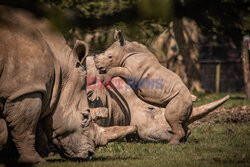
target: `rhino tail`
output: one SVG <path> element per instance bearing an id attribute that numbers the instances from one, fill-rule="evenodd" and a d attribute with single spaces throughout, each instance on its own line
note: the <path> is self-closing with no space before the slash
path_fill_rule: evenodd
<path id="1" fill-rule="evenodd" d="M 227 96 L 223 97 L 223 98 L 213 102 L 197 107 L 194 108 L 192 113 L 188 121 L 187 120 L 188 124 L 190 124 L 197 120 L 202 118 L 220 106 L 227 101 L 230 97 L 228 94 Z"/>

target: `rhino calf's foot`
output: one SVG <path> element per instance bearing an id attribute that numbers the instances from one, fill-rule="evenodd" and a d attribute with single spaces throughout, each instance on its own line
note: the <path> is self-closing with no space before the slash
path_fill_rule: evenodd
<path id="1" fill-rule="evenodd" d="M 186 134 L 185 136 L 185 132 L 181 124 L 180 125 L 177 121 L 175 122 L 170 123 L 173 133 L 173 136 L 168 144 L 171 145 L 176 145 L 180 144 L 180 142 L 184 137 L 185 139 Z"/>
<path id="2" fill-rule="evenodd" d="M 184 126 L 183 127 L 185 131 L 185 135 L 181 140 L 181 142 L 186 142 L 188 138 L 191 134 L 191 131 L 186 125 Z"/>
<path id="3" fill-rule="evenodd" d="M 181 129 L 179 125 L 174 125 L 177 127 L 179 126 L 179 130 L 176 130 L 175 128 L 175 134 L 174 132 L 173 136 L 168 144 L 171 145 L 177 145 L 181 143 L 179 142 L 186 142 L 188 137 L 190 136 L 191 132 L 191 131 L 186 125 L 182 126 L 182 127 Z"/>
<path id="4" fill-rule="evenodd" d="M 182 129 L 181 125 L 176 125 L 176 123 L 173 127 L 172 125 L 173 134 L 174 132 L 173 136 L 168 144 L 171 145 L 176 145 L 180 144 L 181 139 L 185 136 L 184 129 Z"/>

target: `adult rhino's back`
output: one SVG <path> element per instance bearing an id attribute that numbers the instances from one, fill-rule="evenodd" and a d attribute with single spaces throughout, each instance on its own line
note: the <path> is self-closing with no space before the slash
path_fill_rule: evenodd
<path id="1" fill-rule="evenodd" d="M 18 96 L 23 94 L 24 92 L 29 93 L 37 91 L 45 93 L 53 76 L 53 58 L 53 54 L 46 43 L 42 38 L 39 32 L 35 28 L 31 27 L 22 27 L 18 26 L 19 22 L 10 15 L 3 18 L 9 22 L 5 26 L 0 26 L 0 98 L 8 98 L 13 99 Z"/>

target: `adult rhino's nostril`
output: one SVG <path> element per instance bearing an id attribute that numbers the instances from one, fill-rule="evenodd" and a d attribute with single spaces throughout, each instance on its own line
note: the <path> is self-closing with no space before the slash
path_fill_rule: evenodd
<path id="1" fill-rule="evenodd" d="M 88 159 L 91 160 L 94 154 L 94 152 L 90 151 L 88 151 Z"/>
<path id="2" fill-rule="evenodd" d="M 150 110 L 154 110 L 155 108 L 152 106 L 148 106 L 149 111 Z"/>

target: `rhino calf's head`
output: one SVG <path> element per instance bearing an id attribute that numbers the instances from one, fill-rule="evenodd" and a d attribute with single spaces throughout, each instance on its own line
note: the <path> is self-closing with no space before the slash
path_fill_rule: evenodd
<path id="1" fill-rule="evenodd" d="M 95 55 L 94 59 L 96 66 L 100 73 L 106 73 L 110 68 L 119 66 L 120 63 L 122 59 L 126 52 L 124 49 L 127 42 L 124 38 L 121 32 L 121 30 L 117 30 L 116 28 L 114 35 L 116 42 L 111 45 L 105 52 L 97 55 Z"/>

